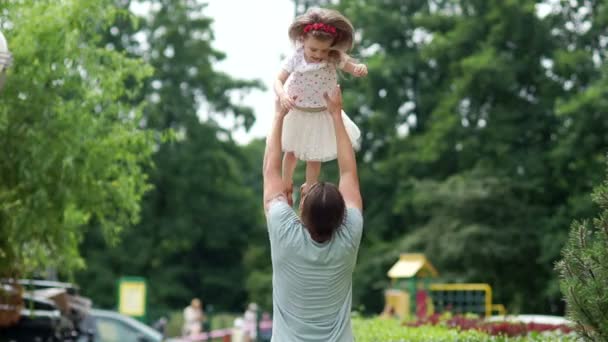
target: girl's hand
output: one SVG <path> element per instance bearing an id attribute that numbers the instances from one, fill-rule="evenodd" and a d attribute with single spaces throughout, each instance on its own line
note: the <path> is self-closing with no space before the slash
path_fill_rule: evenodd
<path id="1" fill-rule="evenodd" d="M 366 76 L 368 72 L 365 64 L 356 64 L 353 70 L 353 75 L 357 77 L 362 77 Z"/>
<path id="2" fill-rule="evenodd" d="M 288 96 L 287 94 L 283 93 L 283 94 L 279 96 L 280 103 L 283 110 L 287 112 L 291 110 L 295 105 L 295 101 L 296 97 L 293 98 L 293 99 Z"/>

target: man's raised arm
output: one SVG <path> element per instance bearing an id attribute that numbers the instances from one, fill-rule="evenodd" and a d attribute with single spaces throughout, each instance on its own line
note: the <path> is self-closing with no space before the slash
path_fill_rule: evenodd
<path id="1" fill-rule="evenodd" d="M 362 211 L 362 201 L 361 196 L 355 156 L 352 144 L 346 131 L 342 117 L 342 99 L 341 90 L 338 85 L 330 94 L 324 94 L 328 110 L 331 115 L 335 128 L 337 148 L 337 156 L 340 175 L 339 184 L 339 189 L 345 201 L 347 207 L 355 207 Z"/>
<path id="2" fill-rule="evenodd" d="M 267 138 L 263 164 L 263 181 L 264 193 L 263 197 L 265 211 L 268 209 L 268 204 L 274 199 L 285 195 L 284 192 L 284 187 L 281 174 L 281 157 L 282 153 L 281 144 L 281 139 L 283 120 L 287 112 L 281 108 L 278 98 L 275 102 L 275 112 L 271 130 Z"/>

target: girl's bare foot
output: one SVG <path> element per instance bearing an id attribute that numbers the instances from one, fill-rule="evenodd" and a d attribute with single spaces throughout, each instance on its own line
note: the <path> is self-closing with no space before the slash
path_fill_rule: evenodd
<path id="1" fill-rule="evenodd" d="M 309 189 L 309 185 L 307 183 L 303 183 L 300 188 L 300 197 L 301 197 L 305 196 Z"/>

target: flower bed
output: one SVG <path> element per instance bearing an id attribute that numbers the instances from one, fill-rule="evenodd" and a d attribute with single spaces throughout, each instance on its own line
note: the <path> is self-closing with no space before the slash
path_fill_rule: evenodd
<path id="1" fill-rule="evenodd" d="M 352 322 L 356 342 L 381 342 L 385 341 L 396 342 L 402 341 L 421 342 L 445 342 L 460 341 L 465 342 L 472 341 L 513 342 L 536 341 L 555 341 L 572 342 L 576 341 L 576 335 L 572 332 L 565 333 L 560 329 L 537 324 L 518 324 L 499 322 L 484 324 L 475 321 L 481 321 L 472 317 L 436 317 L 437 323 L 427 322 L 423 324 L 419 322 L 405 325 L 394 319 L 366 318 L 355 316 Z M 478 329 L 480 323 L 488 329 Z"/>
<path id="2" fill-rule="evenodd" d="M 431 315 L 428 318 L 405 324 L 412 327 L 428 325 L 440 325 L 452 328 L 457 328 L 461 330 L 478 330 L 494 336 L 498 335 L 511 336 L 526 336 L 532 333 L 543 333 L 548 332 L 565 334 L 569 334 L 573 331 L 572 327 L 562 324 L 545 324 L 530 322 L 531 323 L 511 322 L 488 322 L 474 315 L 452 315 L 448 313 L 443 315 L 437 314 Z"/>

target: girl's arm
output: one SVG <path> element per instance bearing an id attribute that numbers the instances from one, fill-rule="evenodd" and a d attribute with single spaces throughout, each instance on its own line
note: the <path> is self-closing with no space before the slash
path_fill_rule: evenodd
<path id="1" fill-rule="evenodd" d="M 367 66 L 364 64 L 358 64 L 353 62 L 349 60 L 350 61 L 346 61 L 342 70 L 356 77 L 363 77 L 367 75 Z"/>
<path id="2" fill-rule="evenodd" d="M 279 74 L 274 84 L 274 90 L 276 94 L 280 101 L 281 107 L 285 110 L 290 111 L 295 105 L 294 99 L 289 98 L 284 90 L 284 84 L 290 74 L 289 72 L 283 69 Z"/>
<path id="3" fill-rule="evenodd" d="M 279 74 L 274 84 L 274 90 L 277 96 L 281 97 L 285 94 L 284 87 L 283 89 L 284 84 L 288 77 L 289 77 L 290 73 L 283 69 Z"/>

